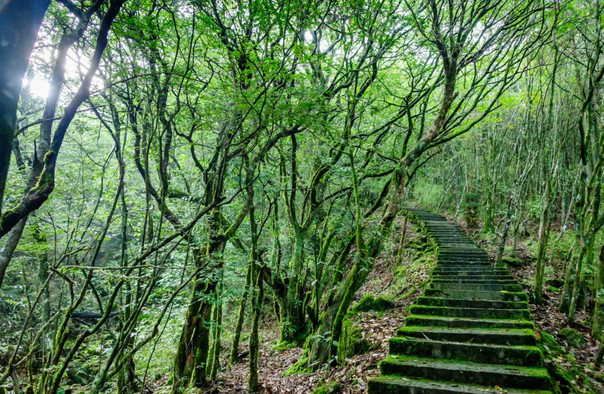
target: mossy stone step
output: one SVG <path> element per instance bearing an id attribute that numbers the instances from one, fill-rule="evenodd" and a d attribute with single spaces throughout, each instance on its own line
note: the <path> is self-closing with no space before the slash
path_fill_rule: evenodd
<path id="1" fill-rule="evenodd" d="M 451 283 L 433 282 L 428 283 L 428 288 L 434 289 L 445 290 L 488 291 L 499 291 L 518 292 L 522 292 L 522 287 L 518 284 L 505 284 L 483 283 Z"/>
<path id="2" fill-rule="evenodd" d="M 453 298 L 433 297 L 421 296 L 416 301 L 416 305 L 442 306 L 453 307 L 485 308 L 508 309 L 528 309 L 528 303 L 525 301 L 511 301 L 489 300 L 459 299 Z"/>
<path id="3" fill-rule="evenodd" d="M 464 258 L 456 259 L 439 257 L 437 260 L 437 265 L 440 266 L 447 266 L 447 267 L 468 265 L 473 266 L 492 266 L 492 262 L 487 259 L 478 259 Z"/>
<path id="4" fill-rule="evenodd" d="M 410 315 L 405 318 L 406 325 L 413 326 L 438 327 L 465 328 L 485 328 L 520 329 L 534 329 L 534 326 L 532 322 L 527 320 L 513 319 L 491 319 L 469 318 L 420 315 Z"/>
<path id="5" fill-rule="evenodd" d="M 485 283 L 455 283 L 431 282 L 427 285 L 429 289 L 446 290 L 454 290 L 477 291 L 504 291 L 521 292 L 523 287 L 518 284 L 507 284 Z"/>
<path id="6" fill-rule="evenodd" d="M 517 284 L 517 281 L 515 279 L 501 278 L 488 278 L 488 279 L 473 277 L 447 277 L 443 278 L 437 277 L 432 277 L 432 283 L 472 283 L 479 284 L 483 283 L 492 284 Z"/>
<path id="7" fill-rule="evenodd" d="M 455 223 L 448 222 L 441 216 L 418 209 L 410 209 L 408 214 L 412 222 L 420 225 L 436 247 L 437 263 L 431 275 L 431 281 L 424 289 L 423 293 L 409 309 L 411 314 L 405 319 L 406 326 L 397 330 L 397 336 L 389 340 L 390 356 L 379 364 L 383 376 L 369 380 L 369 393 L 502 393 L 550 393 L 551 379 L 542 362 L 542 354 L 536 346 L 536 340 L 528 306 L 528 297 L 507 269 L 494 266 L 487 252 L 465 235 Z"/>
<path id="8" fill-rule="evenodd" d="M 419 378 L 427 378 L 442 381 L 479 384 L 488 386 L 503 385 L 507 388 L 517 388 L 545 390 L 551 388 L 551 379 L 546 369 L 542 368 L 515 366 L 505 366 L 489 364 L 482 364 L 459 361 L 452 361 L 391 356 L 379 363 L 382 374 L 389 375 L 403 374 L 408 377 Z"/>
<path id="9" fill-rule="evenodd" d="M 410 313 L 414 314 L 434 316 L 457 317 L 487 318 L 490 319 L 523 319 L 530 320 L 530 311 L 527 309 L 505 309 L 483 308 L 456 307 L 440 306 L 413 305 L 410 308 Z"/>
<path id="10" fill-rule="evenodd" d="M 441 381 L 413 379 L 396 376 L 381 376 L 368 381 L 368 392 L 372 394 L 453 394 L 457 393 L 476 394 L 500 394 L 504 393 L 511 394 L 551 394 L 551 391 L 546 391 L 531 389 L 526 390 L 520 389 L 505 389 L 504 391 L 491 387 L 469 384 L 460 384 L 452 382 L 445 382 Z"/>
<path id="11" fill-rule="evenodd" d="M 454 248 L 447 248 L 439 247 L 438 251 L 437 256 L 441 258 L 445 257 L 458 259 L 467 258 L 483 258 L 488 259 L 491 257 L 487 253 L 482 250 L 477 249 L 476 251 L 466 250 L 468 249 Z"/>
<path id="12" fill-rule="evenodd" d="M 459 266 L 452 267 L 442 267 L 436 266 L 432 273 L 434 275 L 446 273 L 447 274 L 470 275 L 509 275 L 509 271 L 505 269 L 497 268 L 490 266 L 479 266 L 473 265 Z"/>
<path id="13" fill-rule="evenodd" d="M 492 273 L 460 274 L 456 274 L 453 272 L 449 272 L 444 274 L 442 273 L 434 274 L 433 272 L 432 279 L 435 280 L 445 279 L 470 280 L 514 280 L 514 277 L 512 275 L 503 273 Z"/>
<path id="14" fill-rule="evenodd" d="M 397 336 L 421 338 L 432 340 L 459 342 L 484 343 L 503 345 L 517 345 L 534 346 L 536 342 L 534 331 L 530 329 L 511 329 L 463 328 L 433 327 L 408 326 L 397 329 Z"/>
<path id="15" fill-rule="evenodd" d="M 461 360 L 479 363 L 491 363 L 520 366 L 538 367 L 542 367 L 542 355 L 539 349 L 534 346 L 510 346 L 478 344 L 414 339 L 402 337 L 392 337 L 389 341 L 389 348 L 390 354 L 394 354 L 430 358 L 438 358 L 452 360 Z"/>
<path id="16" fill-rule="evenodd" d="M 423 291 L 425 296 L 436 297 L 453 298 L 457 299 L 484 300 L 518 301 L 528 301 L 528 297 L 525 293 L 518 291 L 482 291 L 458 289 L 441 289 L 427 288 Z"/>

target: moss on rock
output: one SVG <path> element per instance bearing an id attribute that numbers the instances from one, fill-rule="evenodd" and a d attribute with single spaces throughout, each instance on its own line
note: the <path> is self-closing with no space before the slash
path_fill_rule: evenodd
<path id="1" fill-rule="evenodd" d="M 584 337 L 579 333 L 575 330 L 570 327 L 565 327 L 559 331 L 558 335 L 566 339 L 569 344 L 573 347 L 577 348 L 581 348 L 585 346 L 586 342 Z"/>
<path id="2" fill-rule="evenodd" d="M 362 330 L 356 323 L 356 319 L 353 315 L 349 314 L 345 318 L 343 323 L 341 336 L 337 349 L 337 360 L 341 363 L 348 358 L 354 355 L 365 353 L 371 349 L 371 345 L 369 341 L 363 338 Z"/>
<path id="3" fill-rule="evenodd" d="M 393 308 L 394 304 L 392 301 L 382 297 L 375 298 L 372 294 L 367 294 L 351 308 L 352 313 L 365 312 L 370 312 L 368 311 L 378 312 Z"/>
<path id="4" fill-rule="evenodd" d="M 313 394 L 334 394 L 341 393 L 342 391 L 342 387 L 340 383 L 336 381 L 333 381 L 321 384 L 314 389 Z"/>

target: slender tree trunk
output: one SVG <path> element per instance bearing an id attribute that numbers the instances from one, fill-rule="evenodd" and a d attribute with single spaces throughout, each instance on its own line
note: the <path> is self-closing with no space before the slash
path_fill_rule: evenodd
<path id="1" fill-rule="evenodd" d="M 595 294 L 596 294 L 595 307 L 593 312 L 592 329 L 592 335 L 597 338 L 602 342 L 602 333 L 604 329 L 604 244 L 600 250 L 599 261 L 596 273 Z"/>
<path id="2" fill-rule="evenodd" d="M 220 283 L 216 292 L 213 322 L 214 322 L 213 341 L 211 356 L 209 375 L 209 380 L 215 380 L 217 376 L 218 371 L 220 368 L 221 334 L 222 330 L 222 315 L 223 309 L 221 297 L 222 293 L 222 269 L 221 274 Z"/>
<path id="3" fill-rule="evenodd" d="M 231 349 L 229 362 L 231 366 L 237 361 L 239 352 L 239 345 L 243 324 L 244 322 L 247 300 L 251 287 L 252 283 L 251 274 L 252 266 L 250 262 L 247 269 L 245 287 L 239 307 L 238 317 L 234 332 L 233 341 Z"/>
<path id="4" fill-rule="evenodd" d="M 543 285 L 545 265 L 545 258 L 550 231 L 551 221 L 549 214 L 551 206 L 551 180 L 547 179 L 545 195 L 546 201 L 541 213 L 539 230 L 538 235 L 538 247 L 535 278 L 535 294 L 536 302 L 540 304 L 543 300 Z"/>

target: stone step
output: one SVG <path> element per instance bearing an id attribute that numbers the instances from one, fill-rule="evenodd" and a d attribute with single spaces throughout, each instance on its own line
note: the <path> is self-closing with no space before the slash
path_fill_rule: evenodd
<path id="1" fill-rule="evenodd" d="M 450 276 L 445 278 L 437 277 L 432 277 L 431 282 L 436 283 L 463 283 L 484 284 L 482 283 L 491 284 L 517 284 L 517 281 L 515 279 L 501 278 L 486 278 L 488 279 L 473 277 L 456 277 Z"/>
<path id="2" fill-rule="evenodd" d="M 542 363 L 542 355 L 539 349 L 533 346 L 512 346 L 492 345 L 465 343 L 415 339 L 400 337 L 392 337 L 389 341 L 389 352 L 391 354 L 452 360 L 461 360 L 478 363 L 493 363 L 507 365 L 537 367 L 541 367 Z"/>
<path id="3" fill-rule="evenodd" d="M 453 272 L 449 272 L 443 273 L 432 274 L 432 280 L 448 279 L 469 280 L 514 280 L 514 277 L 512 275 L 503 273 L 487 273 L 465 274 L 456 274 Z"/>
<path id="4" fill-rule="evenodd" d="M 528 301 L 528 297 L 525 293 L 518 291 L 482 291 L 458 289 L 439 289 L 427 288 L 423 291 L 425 296 L 449 298 L 476 300 L 490 300 L 513 301 Z"/>
<path id="5" fill-rule="evenodd" d="M 414 223 L 418 223 L 437 247 L 437 263 L 422 294 L 409 308 L 410 314 L 405 320 L 406 326 L 397 330 L 397 336 L 389 340 L 390 356 L 379 364 L 383 376 L 369 380 L 368 388 L 369 394 L 402 393 L 535 393 L 551 393 L 552 383 L 547 370 L 543 368 L 542 355 L 536 346 L 536 340 L 528 306 L 528 297 L 507 269 L 494 266 L 487 252 L 476 244 L 454 223 L 447 222 L 444 217 L 418 209 L 409 209 L 409 216 Z"/>
<path id="6" fill-rule="evenodd" d="M 397 330 L 397 336 L 421 338 L 431 340 L 458 342 L 464 342 L 506 345 L 517 345 L 534 346 L 536 342 L 534 331 L 530 329 L 504 329 L 482 328 L 459 328 L 437 327 L 405 326 Z"/>
<path id="7" fill-rule="evenodd" d="M 433 274 L 449 273 L 463 275 L 470 275 L 478 274 L 482 275 L 486 274 L 509 275 L 509 271 L 507 269 L 497 268 L 490 266 L 463 265 L 462 265 L 460 265 L 453 267 L 447 267 L 439 266 L 435 267 L 432 273 Z"/>
<path id="8" fill-rule="evenodd" d="M 466 307 L 462 308 L 458 307 L 436 306 L 417 305 L 412 305 L 410 308 L 410 313 L 419 315 L 457 317 L 486 318 L 489 319 L 523 319 L 530 320 L 530 311 L 527 309 L 505 309 L 483 308 L 470 308 Z"/>
<path id="9" fill-rule="evenodd" d="M 493 265 L 488 256 L 465 256 L 443 255 L 437 255 L 437 262 L 442 263 L 455 264 L 459 265 L 481 263 L 487 263 Z"/>
<path id="10" fill-rule="evenodd" d="M 416 304 L 419 305 L 440 306 L 453 307 L 486 308 L 507 309 L 528 309 L 528 303 L 525 301 L 511 301 L 489 300 L 459 299 L 453 298 L 431 297 L 421 296 L 416 299 Z"/>
<path id="11" fill-rule="evenodd" d="M 410 315 L 405 318 L 406 325 L 411 326 L 438 327 L 463 328 L 474 328 L 478 329 L 482 328 L 503 329 L 534 329 L 534 326 L 532 322 L 527 320 L 513 319 L 489 319 L 469 318 L 451 317 L 422 315 Z"/>
<path id="12" fill-rule="evenodd" d="M 471 266 L 481 268 L 485 268 L 492 267 L 492 263 L 490 261 L 482 260 L 471 260 L 465 259 L 461 261 L 437 260 L 437 268 L 455 268 L 465 266 Z"/>
<path id="13" fill-rule="evenodd" d="M 485 258 L 487 259 L 491 257 L 484 251 L 480 249 L 472 250 L 467 249 L 462 247 L 456 248 L 449 248 L 439 247 L 437 255 L 439 257 L 449 257 L 457 259 L 462 258 Z"/>
<path id="14" fill-rule="evenodd" d="M 518 292 L 522 292 L 522 287 L 518 284 L 498 284 L 484 283 L 480 284 L 472 283 L 450 283 L 430 282 L 427 287 L 431 289 L 444 290 L 454 290 L 477 291 L 499 291 Z"/>
<path id="15" fill-rule="evenodd" d="M 503 391 L 492 387 L 470 384 L 460 384 L 453 382 L 448 382 L 428 380 L 411 379 L 398 376 L 381 376 L 368 381 L 368 392 L 372 394 L 451 394 L 459 393 L 474 394 L 500 394 L 504 393 L 511 394 L 551 394 L 551 391 L 530 389 L 507 389 Z"/>
<path id="16" fill-rule="evenodd" d="M 485 364 L 435 359 L 415 358 L 391 356 L 379 363 L 382 374 L 389 375 L 403 374 L 408 377 L 426 379 L 493 386 L 497 385 L 509 388 L 527 388 L 541 390 L 548 390 L 551 386 L 551 380 L 546 369 L 542 368 L 515 366 L 505 366 L 490 364 Z"/>

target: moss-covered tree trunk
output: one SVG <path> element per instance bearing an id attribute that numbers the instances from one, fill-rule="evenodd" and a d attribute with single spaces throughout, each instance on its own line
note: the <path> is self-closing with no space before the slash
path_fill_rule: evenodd
<path id="1" fill-rule="evenodd" d="M 237 321 L 234 332 L 229 361 L 231 365 L 237 361 L 239 352 L 239 345 L 244 321 L 247 302 L 248 297 L 250 292 L 251 284 L 251 270 L 252 266 L 251 261 L 247 269 L 245 286 L 241 301 L 240 302 Z"/>
<path id="2" fill-rule="evenodd" d="M 542 303 L 543 291 L 543 285 L 545 266 L 545 256 L 550 232 L 551 220 L 549 213 L 552 202 L 552 179 L 546 179 L 545 202 L 540 215 L 540 223 L 538 233 L 538 247 L 535 278 L 535 298 L 537 303 Z"/>
<path id="3" fill-rule="evenodd" d="M 289 267 L 290 271 L 285 298 L 281 312 L 281 320 L 280 337 L 281 341 L 290 342 L 298 339 L 304 329 L 305 322 L 302 302 L 300 301 L 303 284 L 301 275 L 304 262 L 304 244 L 306 237 L 306 229 L 296 229 L 293 239 L 293 255 Z"/>
<path id="4" fill-rule="evenodd" d="M 595 305 L 593 313 L 592 326 L 592 335 L 597 338 L 602 342 L 602 334 L 604 330 L 604 245 L 600 248 L 599 261 L 596 272 L 595 295 L 596 293 Z"/>

